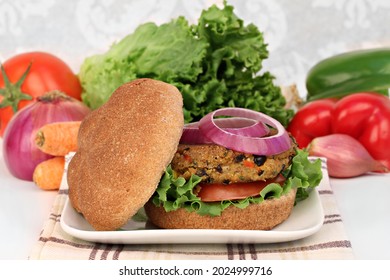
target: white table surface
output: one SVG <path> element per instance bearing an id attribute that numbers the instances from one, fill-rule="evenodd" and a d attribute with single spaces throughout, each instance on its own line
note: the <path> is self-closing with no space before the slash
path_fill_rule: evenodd
<path id="1" fill-rule="evenodd" d="M 345 226 L 347 234 L 352 244 L 357 259 L 390 259 L 390 174 L 374 176 L 369 175 L 351 179 L 331 179 L 331 183 Z M 11 260 L 27 259 L 32 248 L 37 241 L 44 223 L 48 218 L 56 193 L 55 191 L 42 191 L 31 182 L 19 180 L 11 176 L 6 167 L 3 158 L 2 151 L 0 151 L 0 260 L 13 259 Z"/>

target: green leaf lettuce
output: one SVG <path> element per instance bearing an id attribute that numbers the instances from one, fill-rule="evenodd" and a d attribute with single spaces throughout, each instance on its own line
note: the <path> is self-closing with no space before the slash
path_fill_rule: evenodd
<path id="1" fill-rule="evenodd" d="M 264 42 L 263 35 L 254 24 L 245 25 L 242 20 L 233 13 L 233 7 L 225 4 L 222 10 L 214 5 L 203 11 L 196 24 L 190 25 L 184 17 L 179 17 L 159 26 L 153 23 L 146 23 L 140 26 L 133 32 L 112 46 L 106 53 L 92 56 L 85 59 L 80 69 L 79 76 L 83 89 L 82 97 L 84 102 L 93 109 L 97 108 L 106 102 L 114 90 L 124 83 L 139 78 L 145 77 L 164 81 L 174 85 L 182 92 L 184 104 L 184 114 L 186 122 L 196 121 L 206 114 L 219 108 L 226 107 L 240 107 L 262 112 L 278 120 L 286 126 L 293 115 L 293 111 L 284 109 L 285 100 L 279 87 L 273 84 L 274 76 L 268 72 L 261 73 L 263 60 L 268 57 L 267 46 Z"/>

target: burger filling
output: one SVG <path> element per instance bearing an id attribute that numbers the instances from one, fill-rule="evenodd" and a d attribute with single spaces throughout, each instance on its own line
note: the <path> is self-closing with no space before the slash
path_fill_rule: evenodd
<path id="1" fill-rule="evenodd" d="M 158 207 L 162 206 L 168 212 L 183 208 L 201 215 L 219 216 L 227 208 L 231 206 L 237 207 L 242 209 L 254 203 L 259 204 L 268 199 L 277 199 L 294 191 L 296 201 L 308 197 L 310 190 L 318 185 L 322 178 L 321 163 L 319 159 L 313 162 L 308 159 L 308 153 L 298 149 L 293 139 L 279 122 L 263 113 L 242 108 L 222 108 L 204 115 L 199 122 L 191 123 L 184 127 L 179 146 L 170 164 L 166 170 L 152 198 L 152 202 Z"/>
<path id="2" fill-rule="evenodd" d="M 281 184 L 286 179 L 281 174 L 285 168 L 291 165 L 292 159 L 296 153 L 294 145 L 287 151 L 280 154 L 269 156 L 258 156 L 234 151 L 218 145 L 188 145 L 180 144 L 171 164 L 174 174 L 187 180 L 194 175 L 199 176 L 201 181 L 196 187 L 194 193 L 203 201 L 207 202 L 239 199 L 243 199 L 250 196 L 258 196 L 261 190 L 271 183 L 276 182 Z"/>
<path id="3" fill-rule="evenodd" d="M 220 216 L 223 210 L 230 206 L 244 208 L 253 203 L 260 203 L 266 199 L 278 198 L 287 193 L 293 188 L 297 188 L 296 201 L 305 199 L 308 195 L 312 188 L 316 187 L 322 179 L 321 164 L 320 159 L 313 162 L 308 160 L 307 153 L 298 149 L 293 145 L 288 151 L 267 157 L 247 154 L 238 152 L 216 145 L 185 145 L 181 144 L 178 149 L 170 165 L 165 172 L 155 193 L 152 198 L 152 202 L 157 206 L 161 206 L 168 212 L 183 208 L 189 211 L 195 211 L 201 215 Z"/>

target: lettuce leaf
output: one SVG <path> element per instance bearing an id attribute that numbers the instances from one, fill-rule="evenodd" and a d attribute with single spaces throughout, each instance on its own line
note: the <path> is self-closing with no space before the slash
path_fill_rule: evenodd
<path id="1" fill-rule="evenodd" d="M 238 207 L 242 209 L 253 203 L 260 203 L 269 198 L 278 198 L 287 193 L 293 188 L 297 188 L 296 203 L 307 198 L 313 188 L 319 185 L 322 179 L 321 162 L 319 158 L 312 162 L 308 159 L 308 152 L 298 149 L 295 157 L 293 158 L 291 166 L 283 172 L 287 179 L 283 185 L 276 183 L 272 183 L 265 187 L 257 197 L 250 197 L 240 200 L 215 202 L 211 203 L 202 202 L 194 193 L 196 186 L 200 181 L 200 177 L 194 175 L 187 181 L 181 177 L 176 177 L 171 167 L 168 166 L 163 176 L 155 193 L 152 197 L 152 201 L 154 205 L 164 207 L 165 211 L 174 211 L 180 208 L 184 208 L 191 212 L 195 211 L 201 215 L 220 216 L 223 210 L 230 206 Z"/>
<path id="2" fill-rule="evenodd" d="M 263 112 L 278 120 L 286 127 L 294 112 L 284 108 L 285 100 L 279 87 L 274 84 L 274 76 L 268 72 L 261 73 L 262 63 L 268 56 L 267 46 L 264 42 L 263 35 L 254 24 L 245 26 L 242 19 L 238 18 L 233 11 L 233 7 L 225 4 L 222 9 L 214 5 L 202 12 L 197 24 L 190 25 L 184 17 L 179 17 L 159 26 L 153 23 L 145 23 L 114 45 L 105 53 L 92 56 L 85 59 L 80 68 L 79 77 L 83 88 L 82 101 L 93 109 L 98 108 L 106 102 L 114 90 L 124 83 L 139 78 L 146 77 L 164 81 L 174 85 L 182 92 L 184 105 L 183 109 L 186 122 L 196 121 L 206 114 L 219 108 L 226 107 L 241 107 Z"/>
<path id="3" fill-rule="evenodd" d="M 106 102 L 114 90 L 124 83 L 142 77 L 148 77 L 168 81 L 195 81 L 199 74 L 203 71 L 202 66 L 202 61 L 206 54 L 206 50 L 207 42 L 198 39 L 194 37 L 187 22 L 182 16 L 170 22 L 159 26 L 153 23 L 147 23 L 140 26 L 136 29 L 134 33 L 127 36 L 118 43 L 113 45 L 107 53 L 86 58 L 81 67 L 79 76 L 83 89 L 83 100 L 90 108 L 97 108 Z M 187 50 L 191 50 L 190 54 Z"/>

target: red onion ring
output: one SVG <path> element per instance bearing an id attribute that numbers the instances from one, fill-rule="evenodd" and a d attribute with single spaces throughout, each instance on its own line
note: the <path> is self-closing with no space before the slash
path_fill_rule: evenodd
<path id="1" fill-rule="evenodd" d="M 252 119 L 237 117 L 231 117 L 233 118 L 216 119 L 214 120 L 216 125 L 220 128 L 227 132 L 238 135 L 248 136 L 255 137 L 262 137 L 268 135 L 270 129 L 263 122 L 259 122 Z M 180 143 L 191 144 L 212 144 L 213 142 L 203 135 L 199 129 L 199 122 L 193 122 L 195 123 L 186 124 L 184 128 Z"/>
<path id="2" fill-rule="evenodd" d="M 261 155 L 267 155 L 265 156 L 281 153 L 290 149 L 292 143 L 288 134 L 284 127 L 275 119 L 262 113 L 247 109 L 241 108 L 222 108 L 208 114 L 199 121 L 199 129 L 203 136 L 208 139 L 213 143 L 233 150 L 250 154 Z M 268 125 L 276 129 L 278 131 L 275 135 L 263 137 L 255 137 L 243 135 L 238 135 L 227 131 L 217 125 L 214 119 L 217 116 L 230 116 L 251 119 Z"/>

